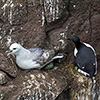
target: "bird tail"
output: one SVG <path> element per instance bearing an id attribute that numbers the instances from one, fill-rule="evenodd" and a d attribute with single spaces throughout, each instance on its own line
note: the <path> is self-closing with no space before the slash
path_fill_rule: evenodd
<path id="1" fill-rule="evenodd" d="M 51 59 L 55 60 L 53 59 L 63 58 L 64 56 L 64 54 L 63 53 L 59 53 Z"/>

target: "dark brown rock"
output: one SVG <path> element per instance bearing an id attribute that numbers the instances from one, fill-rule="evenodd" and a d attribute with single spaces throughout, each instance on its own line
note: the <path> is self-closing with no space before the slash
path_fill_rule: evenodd
<path id="1" fill-rule="evenodd" d="M 4 0 L 0 1 L 0 35 L 0 70 L 1 70 L 6 73 L 13 77 L 17 77 L 15 79 L 10 79 L 5 88 L 5 86 L 0 86 L 0 94 L 2 94 L 2 98 L 5 100 L 15 100 L 16 98 L 21 99 L 28 99 L 32 100 L 33 98 L 37 99 L 42 98 L 41 93 L 44 99 L 49 99 L 53 100 L 60 94 L 62 90 L 66 87 L 67 90 L 70 90 L 69 93 L 70 98 L 73 100 L 78 99 L 72 97 L 77 97 L 79 94 L 81 98 L 80 100 L 86 96 L 89 93 L 88 96 L 90 96 L 90 87 L 91 80 L 88 79 L 88 78 L 78 74 L 76 69 L 72 66 L 71 65 L 69 69 L 67 65 L 68 63 L 72 63 L 74 62 L 73 57 L 73 53 L 74 45 L 66 40 L 67 37 L 72 37 L 74 34 L 80 37 L 81 41 L 84 41 L 91 44 L 96 50 L 98 61 L 98 65 L 100 64 L 99 60 L 100 58 L 100 52 L 99 48 L 100 42 L 99 43 L 100 37 L 100 32 L 99 34 L 100 28 L 99 29 L 100 24 L 99 20 L 100 14 L 100 1 L 98 0 L 80 0 L 82 1 L 76 0 L 49 0 L 51 1 L 45 0 L 8 0 Z M 7 50 L 11 43 L 15 43 L 13 42 L 18 42 L 26 48 L 36 47 L 40 47 L 44 49 L 53 49 L 57 52 L 62 50 L 63 52 L 67 54 L 67 58 L 62 61 L 60 65 L 57 61 L 57 65 L 51 70 L 41 71 L 33 70 L 30 72 L 26 73 L 25 74 L 23 70 L 16 71 L 18 70 L 15 61 L 15 57 L 11 56 L 6 56 L 5 51 L 6 50 Z M 98 72 L 96 78 L 99 88 L 99 83 L 100 81 L 99 76 L 99 72 L 100 70 L 98 66 Z M 60 100 L 63 100 L 64 96 L 61 96 Z M 89 91 L 87 93 L 87 88 Z M 83 97 L 83 92 L 85 93 Z M 49 11 L 51 10 L 52 12 Z M 66 81 L 67 78 L 67 83 Z M 85 97 L 88 98 L 90 97 Z"/>
<path id="2" fill-rule="evenodd" d="M 0 53 L 0 70 L 4 71 L 5 72 L 10 75 L 10 76 L 15 77 L 17 76 L 17 72 L 18 70 L 16 65 L 12 60 L 12 58 L 8 58 L 4 56 L 4 55 Z"/>
<path id="3" fill-rule="evenodd" d="M 0 85 L 1 85 L 5 84 L 8 80 L 7 81 L 7 77 L 6 73 L 5 73 L 1 71 L 0 72 Z"/>

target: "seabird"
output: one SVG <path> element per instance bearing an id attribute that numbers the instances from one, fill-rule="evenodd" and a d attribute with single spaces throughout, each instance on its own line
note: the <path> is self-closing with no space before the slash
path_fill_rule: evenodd
<path id="1" fill-rule="evenodd" d="M 97 73 L 97 60 L 95 51 L 93 47 L 89 44 L 82 42 L 80 42 L 80 39 L 76 36 L 72 36 L 74 37 L 67 39 L 73 41 L 74 42 L 76 47 L 75 46 L 74 53 L 74 58 L 75 62 L 78 67 L 78 72 L 79 72 L 85 75 L 86 76 L 94 77 Z"/>
<path id="2" fill-rule="evenodd" d="M 55 53 L 54 50 L 46 50 L 39 48 L 33 48 L 27 49 L 22 46 L 21 45 L 17 43 L 13 43 L 9 48 L 10 49 L 5 52 L 8 52 L 8 56 L 10 54 L 14 55 L 13 54 L 16 56 L 16 62 L 18 66 L 22 69 L 31 69 L 36 68 L 40 69 L 44 67 L 54 60 L 55 59 L 59 58 L 63 58 L 63 54 L 62 53 L 58 53 L 55 57 Z"/>

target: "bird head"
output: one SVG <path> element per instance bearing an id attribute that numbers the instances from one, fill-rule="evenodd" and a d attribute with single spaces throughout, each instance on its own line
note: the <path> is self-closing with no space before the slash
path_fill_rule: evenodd
<path id="1" fill-rule="evenodd" d="M 67 40 L 73 41 L 75 43 L 80 42 L 80 39 L 76 36 L 71 37 L 73 38 L 68 38 Z"/>
<path id="2" fill-rule="evenodd" d="M 9 54 L 7 55 L 11 54 L 15 54 L 16 55 L 19 51 L 21 47 L 21 45 L 17 43 L 13 43 L 6 52 L 7 53 Z"/>

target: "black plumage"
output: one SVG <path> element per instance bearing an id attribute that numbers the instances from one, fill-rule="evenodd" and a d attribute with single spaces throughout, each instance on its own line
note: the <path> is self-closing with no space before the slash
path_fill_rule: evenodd
<path id="1" fill-rule="evenodd" d="M 76 47 L 74 51 L 74 57 L 75 63 L 76 63 L 78 67 L 78 71 L 81 72 L 82 72 L 82 74 L 93 77 L 96 75 L 97 71 L 97 63 L 96 54 L 94 48 L 90 45 L 89 44 L 80 42 L 80 39 L 76 36 L 73 37 L 68 40 L 72 40 L 75 44 Z"/>

